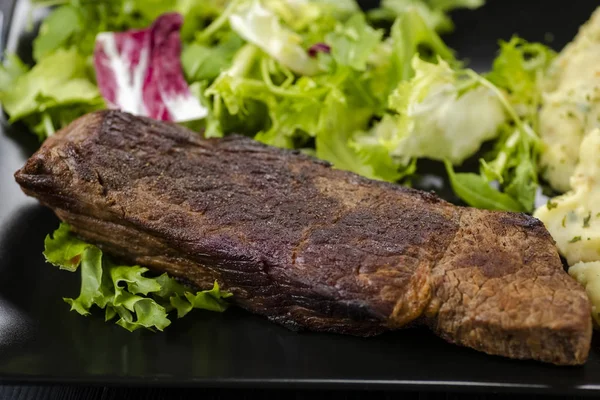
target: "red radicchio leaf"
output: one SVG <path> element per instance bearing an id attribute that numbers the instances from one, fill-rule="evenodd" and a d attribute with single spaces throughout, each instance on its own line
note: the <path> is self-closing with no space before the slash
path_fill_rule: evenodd
<path id="1" fill-rule="evenodd" d="M 183 76 L 180 58 L 181 52 L 180 28 L 183 22 L 182 16 L 177 13 L 169 13 L 158 17 L 150 28 L 116 33 L 106 32 L 97 35 L 94 56 L 94 63 L 98 85 L 101 93 L 111 108 L 117 108 L 134 114 L 167 121 L 186 121 L 204 118 L 208 112 L 191 93 Z"/>

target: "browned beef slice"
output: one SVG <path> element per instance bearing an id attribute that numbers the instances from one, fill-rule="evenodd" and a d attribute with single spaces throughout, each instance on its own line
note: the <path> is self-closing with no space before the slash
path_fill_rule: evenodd
<path id="1" fill-rule="evenodd" d="M 425 323 L 446 340 L 487 352 L 517 358 L 529 358 L 560 364 L 580 364 L 586 361 L 591 337 L 590 305 L 582 288 L 565 273 L 551 238 L 540 222 L 528 216 L 455 207 L 430 194 L 359 177 L 297 153 L 265 146 L 244 137 L 206 140 L 181 127 L 113 111 L 88 114 L 50 138 L 15 176 L 25 192 L 48 206 L 78 234 L 116 256 L 180 277 L 202 288 L 210 287 L 215 279 L 234 295 L 235 304 L 288 326 L 314 330 L 369 335 L 411 324 Z"/>

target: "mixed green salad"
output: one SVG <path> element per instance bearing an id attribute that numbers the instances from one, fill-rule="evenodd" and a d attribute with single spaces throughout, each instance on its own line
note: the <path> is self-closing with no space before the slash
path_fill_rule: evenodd
<path id="1" fill-rule="evenodd" d="M 379 8 L 363 12 L 354 0 L 36 0 L 34 6 L 54 6 L 34 39 L 31 65 L 8 53 L 0 73 L 0 101 L 11 122 L 22 122 L 42 140 L 85 113 L 109 107 L 183 124 L 210 138 L 239 132 L 269 145 L 297 149 L 332 163 L 334 167 L 375 179 L 410 185 L 420 158 L 444 162 L 454 193 L 470 206 L 496 210 L 532 212 L 538 185 L 538 160 L 541 149 L 538 115 L 541 99 L 541 82 L 556 53 L 544 45 L 515 37 L 499 45 L 498 54 L 489 72 L 481 74 L 467 68 L 439 36 L 453 29 L 448 13 L 456 8 L 478 8 L 484 0 L 383 0 Z M 228 293 L 219 291 L 217 284 L 212 290 L 195 293 L 166 276 L 146 277 L 144 268 L 126 269 L 107 259 L 97 247 L 78 241 L 64 224 L 46 243 L 46 258 L 55 265 L 83 272 L 80 298 L 67 300 L 75 311 L 86 315 L 93 304 L 105 309 L 107 320 L 119 316 L 118 324 L 131 330 L 143 327 L 162 330 L 168 323 L 168 312 L 175 309 L 180 317 L 193 308 L 225 310 Z M 479 157 L 479 173 L 460 173 L 454 170 L 471 157 Z"/>

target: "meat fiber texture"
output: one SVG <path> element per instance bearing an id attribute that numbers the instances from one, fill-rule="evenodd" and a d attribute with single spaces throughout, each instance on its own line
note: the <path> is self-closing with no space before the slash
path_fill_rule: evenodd
<path id="1" fill-rule="evenodd" d="M 116 257 L 168 273 L 202 289 L 210 288 L 215 280 L 234 295 L 234 304 L 289 327 L 366 336 L 422 323 L 447 341 L 496 355 L 568 365 L 585 363 L 589 350 L 592 330 L 590 305 L 582 287 L 566 274 L 552 239 L 540 221 L 526 215 L 456 207 L 431 194 L 383 182 L 371 181 L 296 152 L 269 147 L 241 136 L 204 140 L 200 135 L 176 125 L 115 111 L 103 111 L 86 115 L 48 139 L 15 176 L 24 191 L 55 211 L 78 235 Z"/>

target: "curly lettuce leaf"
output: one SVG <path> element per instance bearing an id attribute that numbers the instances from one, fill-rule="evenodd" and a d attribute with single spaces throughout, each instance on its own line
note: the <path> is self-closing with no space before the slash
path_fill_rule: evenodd
<path id="1" fill-rule="evenodd" d="M 217 312 L 223 312 L 228 308 L 228 304 L 221 299 L 231 297 L 232 293 L 222 292 L 216 280 L 212 289 L 199 292 L 194 294 L 190 292 L 185 292 L 185 297 L 191 305 L 193 309 L 204 309 Z"/>
<path id="2" fill-rule="evenodd" d="M 512 120 L 504 126 L 503 131 L 492 152 L 481 160 L 481 174 L 489 181 L 497 180 L 503 187 L 505 192 L 518 201 L 526 211 L 532 211 L 538 186 L 538 161 L 542 146 L 538 135 L 539 121 L 539 110 L 542 100 L 542 83 L 552 61 L 556 55 L 554 51 L 541 43 L 531 43 L 514 36 L 510 41 L 500 43 L 500 51 L 493 63 L 493 68 L 486 76 L 487 80 L 501 92 L 500 96 L 504 99 L 504 105 Z"/>
<path id="3" fill-rule="evenodd" d="M 81 276 L 82 276 L 80 295 L 76 299 L 68 298 L 62 298 L 71 306 L 71 310 L 77 312 L 82 315 L 90 315 L 89 309 L 96 303 L 100 308 L 104 308 L 108 302 L 110 292 L 108 287 L 102 285 L 102 253 L 98 248 L 88 247 L 80 255 Z"/>
<path id="4" fill-rule="evenodd" d="M 96 34 L 103 31 L 117 31 L 134 28 L 140 28 L 152 22 L 153 18 L 149 19 L 142 13 L 139 7 L 140 0 L 83 1 L 57 0 L 51 1 L 52 5 L 59 4 L 61 5 L 53 9 L 41 24 L 39 33 L 33 42 L 33 54 L 35 62 L 40 62 L 43 58 L 59 49 L 66 49 L 74 47 L 82 57 L 92 56 Z M 35 1 L 42 5 L 48 2 L 40 1 Z"/>
<path id="5" fill-rule="evenodd" d="M 480 159 L 480 168 L 481 174 L 488 182 L 496 181 L 503 187 L 505 192 L 518 201 L 525 211 L 532 211 L 534 206 L 536 194 L 538 187 L 538 160 L 541 147 L 539 139 L 529 125 L 524 124 L 521 129 L 516 128 L 511 124 L 507 124 L 502 128 L 505 132 L 496 143 L 493 152 L 485 158 Z"/>
<path id="6" fill-rule="evenodd" d="M 410 62 L 414 56 L 428 56 L 419 52 L 426 46 L 437 56 L 455 62 L 453 54 L 424 22 L 418 14 L 409 12 L 394 26 L 390 39 L 383 41 L 381 32 L 369 26 L 362 13 L 355 14 L 344 22 L 338 20 L 333 31 L 326 35 L 324 44 L 332 51 L 319 53 L 315 60 L 320 66 L 320 73 L 315 76 L 303 76 L 284 63 L 272 58 L 268 51 L 261 51 L 260 46 L 246 45 L 236 55 L 229 69 L 221 73 L 204 94 L 210 99 L 211 109 L 206 134 L 214 137 L 228 132 L 223 127 L 230 116 L 253 122 L 253 116 L 248 107 L 264 107 L 268 118 L 255 134 L 255 139 L 274 146 L 289 148 L 305 147 L 314 137 L 316 156 L 332 163 L 335 167 L 355 172 L 374 179 L 395 181 L 414 171 L 414 162 L 397 157 L 379 146 L 356 146 L 354 138 L 384 129 L 369 128 L 373 119 L 384 115 L 388 106 L 388 95 L 400 81 L 409 79 L 415 72 Z M 252 7 L 262 3 L 254 1 Z"/>
<path id="7" fill-rule="evenodd" d="M 304 144 L 310 136 L 314 136 L 317 129 L 317 118 L 314 116 L 320 114 L 322 106 L 318 97 L 316 98 L 311 95 L 315 90 L 311 87 L 315 84 L 309 79 L 297 83 L 294 91 L 290 91 L 290 94 L 297 94 L 297 96 L 273 96 L 270 100 L 269 113 L 270 127 L 257 133 L 255 139 L 264 143 L 285 148 L 295 148 L 298 143 Z"/>
<path id="8" fill-rule="evenodd" d="M 98 95 L 90 60 L 93 53 L 97 34 L 101 32 L 116 32 L 147 27 L 162 13 L 176 11 L 186 16 L 180 36 L 186 41 L 194 37 L 195 32 L 205 27 L 213 19 L 218 17 L 226 7 L 226 0 L 208 0 L 200 2 L 185 0 L 134 0 L 82 1 L 60 0 L 55 1 L 33 0 L 38 5 L 57 5 L 44 20 L 33 43 L 33 57 L 37 64 L 28 73 L 26 68 L 18 68 L 13 60 L 7 59 L 0 71 L 0 100 L 5 111 L 9 114 L 11 123 L 20 119 L 42 140 L 83 114 L 106 107 L 104 101 Z M 198 68 L 195 73 L 203 74 Z"/>
<path id="9" fill-rule="evenodd" d="M 363 72 L 366 68 L 368 59 L 383 37 L 383 32 L 372 28 L 367 23 L 364 14 L 358 13 L 350 18 L 345 24 L 338 24 L 335 31 L 326 36 L 325 41 L 331 48 L 331 55 L 338 65 L 343 66 L 347 66 Z"/>
<path id="10" fill-rule="evenodd" d="M 268 9 L 277 15 L 282 22 L 287 26 L 304 37 L 314 37 L 314 35 L 322 34 L 331 30 L 337 21 L 344 21 L 356 13 L 361 11 L 358 5 L 354 0 L 294 0 L 290 1 L 272 0 L 261 0 L 261 3 Z"/>
<path id="11" fill-rule="evenodd" d="M 393 59 L 398 78 L 396 82 L 392 82 L 393 86 L 399 82 L 411 79 L 415 73 L 413 60 L 416 54 L 426 61 L 434 62 L 438 59 L 444 60 L 454 65 L 457 63 L 453 51 L 448 47 L 434 30 L 428 26 L 422 17 L 416 10 L 411 8 L 399 16 L 394 23 L 391 30 L 391 40 L 393 48 Z"/>
<path id="12" fill-rule="evenodd" d="M 75 109 L 85 113 L 104 107 L 104 102 L 96 86 L 90 77 L 90 73 L 85 59 L 73 48 L 68 50 L 60 49 L 45 57 L 29 71 L 13 75 L 14 80 L 0 92 L 0 102 L 10 118 L 11 123 L 22 120 L 43 139 L 69 122 L 64 120 L 64 115 Z"/>
<path id="13" fill-rule="evenodd" d="M 415 77 L 409 81 L 401 82 L 389 98 L 389 108 L 396 113 L 384 117 L 375 129 L 367 134 L 356 136 L 355 146 L 365 152 L 378 146 L 386 150 L 393 157 L 402 161 L 402 165 L 408 165 L 414 158 L 426 158 L 443 161 L 448 160 L 454 164 L 460 164 L 478 150 L 483 142 L 497 136 L 500 127 L 506 119 L 501 103 L 493 92 L 469 80 L 462 79 L 460 71 L 454 71 L 443 59 L 436 64 L 428 63 L 415 56 L 413 60 L 413 67 L 416 71 Z"/>
<path id="14" fill-rule="evenodd" d="M 390 97 L 390 107 L 399 114 L 399 124 L 404 132 L 393 153 L 404 157 L 421 158 L 425 157 L 436 160 L 448 159 L 454 164 L 460 164 L 466 159 L 476 153 L 484 142 L 497 136 L 499 128 L 506 118 L 501 103 L 493 92 L 484 87 L 472 84 L 460 78 L 460 72 L 451 69 L 448 64 L 441 60 L 438 64 L 431 64 L 415 58 L 414 67 L 417 73 L 414 79 L 400 84 Z"/>
<path id="15" fill-rule="evenodd" d="M 515 36 L 508 42 L 500 41 L 500 51 L 493 63 L 492 71 L 485 75 L 486 79 L 505 92 L 509 102 L 519 114 L 523 118 L 537 131 L 538 112 L 542 101 L 542 81 L 556 54 L 552 49 L 540 43 L 532 43 Z"/>
<path id="16" fill-rule="evenodd" d="M 37 64 L 29 71 L 23 67 L 18 74 L 4 72 L 10 71 L 15 72 L 14 68 L 16 56 L 9 56 L 5 61 L 3 70 L 0 74 L 0 101 L 11 122 L 21 120 L 42 140 L 83 114 L 106 107 L 98 92 L 88 58 L 93 52 L 95 36 L 100 29 L 118 29 L 123 26 L 135 26 L 135 18 L 125 13 L 120 1 L 100 2 L 72 2 L 65 0 L 54 2 L 62 5 L 53 9 L 41 25 L 39 33 L 33 42 L 33 57 Z M 43 0 L 35 3 L 44 4 Z"/>
<path id="17" fill-rule="evenodd" d="M 74 272 L 79 268 L 81 272 L 81 286 L 78 298 L 64 298 L 72 310 L 84 316 L 91 315 L 90 309 L 94 306 L 105 310 L 105 319 L 108 321 L 118 317 L 116 324 L 130 331 L 142 328 L 162 331 L 171 324 L 168 313 L 175 309 L 179 318 L 183 317 L 193 309 L 203 309 L 221 312 L 227 310 L 228 304 L 225 300 L 233 294 L 220 290 L 216 281 L 210 290 L 195 292 L 179 283 L 165 274 L 155 277 L 146 276 L 147 268 L 136 266 L 119 265 L 103 255 L 102 251 L 97 247 L 82 241 L 73 235 L 68 225 L 62 223 L 54 233 L 46 237 L 44 254 L 47 261 L 60 268 Z"/>
<path id="18" fill-rule="evenodd" d="M 34 59 L 38 61 L 43 57 L 59 48 L 76 47 L 84 57 L 92 54 L 96 35 L 100 32 L 111 31 L 120 31 L 146 27 L 162 14 L 172 12 L 177 12 L 185 16 L 185 22 L 182 31 L 182 37 L 189 39 L 210 20 L 220 15 L 225 9 L 228 0 L 205 0 L 200 2 L 187 0 L 120 0 L 100 1 L 44 0 L 36 0 L 41 5 L 48 3 L 61 5 L 55 8 L 43 22 L 39 32 L 33 44 Z"/>
<path id="19" fill-rule="evenodd" d="M 220 75 L 204 94 L 211 99 L 212 108 L 208 123 L 220 124 L 231 115 L 251 121 L 255 117 L 249 108 L 259 104 L 266 109 L 267 123 L 255 134 L 255 139 L 267 144 L 287 148 L 302 148 L 314 137 L 316 156 L 330 162 L 337 168 L 353 171 L 373 179 L 393 180 L 403 175 L 397 171 L 396 161 L 380 159 L 380 154 L 362 154 L 352 147 L 351 140 L 357 132 L 367 130 L 371 119 L 381 106 L 371 93 L 369 88 L 373 78 L 364 71 L 359 71 L 348 65 L 340 65 L 334 59 L 331 72 L 316 77 L 296 76 L 284 66 L 269 58 L 255 46 L 247 45 L 236 56 L 230 69 Z"/>
<path id="20" fill-rule="evenodd" d="M 319 118 L 318 129 L 316 136 L 316 156 L 332 163 L 335 168 L 351 171 L 373 179 L 384 179 L 377 175 L 373 168 L 362 160 L 356 150 L 351 147 L 350 140 L 355 132 L 366 127 L 370 116 L 368 110 L 350 107 L 349 100 L 339 89 L 331 91 L 324 100 Z"/>
<path id="21" fill-rule="evenodd" d="M 256 46 L 247 45 L 236 54 L 231 69 L 223 72 L 205 92 L 206 96 L 212 99 L 212 112 L 209 118 L 209 125 L 213 120 L 222 125 L 229 116 L 235 116 L 247 122 L 245 126 L 253 126 L 258 129 L 254 133 L 257 140 L 274 146 L 292 148 L 298 143 L 302 143 L 315 134 L 316 124 L 315 114 L 320 112 L 320 100 L 327 90 L 311 78 L 305 76 L 297 79 L 289 69 L 267 57 Z M 260 112 L 260 106 L 266 109 L 266 119 Z M 256 117 L 262 117 L 262 124 L 256 123 Z"/>
<path id="22" fill-rule="evenodd" d="M 511 103 L 504 92 L 486 79 L 470 71 L 471 77 L 481 85 L 487 88 L 496 94 L 509 118 L 501 127 L 502 134 L 496 143 L 492 160 L 490 156 L 480 159 L 480 176 L 488 182 L 495 181 L 499 183 L 499 189 L 514 199 L 520 204 L 520 208 L 528 212 L 533 210 L 535 197 L 538 186 L 537 161 L 541 148 L 541 140 L 530 125 L 534 123 L 526 112 L 523 116 L 518 114 L 515 107 Z"/>
<path id="23" fill-rule="evenodd" d="M 219 76 L 219 74 L 230 67 L 234 57 L 237 52 L 243 45 L 242 39 L 233 32 L 229 32 L 227 35 L 223 35 L 215 45 L 210 46 L 194 42 L 184 47 L 181 56 L 182 67 L 187 80 L 191 82 L 205 81 L 212 82 Z"/>
<path id="24" fill-rule="evenodd" d="M 384 180 L 394 182 L 411 175 L 416 172 L 416 158 L 407 162 L 406 158 L 399 157 L 392 155 L 388 145 L 389 141 L 398 136 L 398 131 L 399 127 L 395 118 L 389 114 L 386 115 L 368 131 L 358 132 L 351 138 L 349 144 L 356 152 L 361 160 L 372 168 L 374 175 Z"/>
<path id="25" fill-rule="evenodd" d="M 313 7 L 313 13 L 323 15 L 328 15 L 340 21 L 345 21 L 356 13 L 361 11 L 360 7 L 355 0 L 294 0 L 290 1 L 272 0 L 270 2 L 286 3 L 297 9 L 298 5 L 302 7 Z"/>
<path id="26" fill-rule="evenodd" d="M 62 224 L 54 232 L 52 236 L 48 235 L 45 239 L 45 249 L 44 254 L 46 261 L 60 268 L 71 272 L 75 272 L 80 264 L 82 255 L 91 245 L 71 235 L 70 227 L 66 224 Z"/>
<path id="27" fill-rule="evenodd" d="M 302 37 L 282 23 L 276 13 L 262 5 L 261 0 L 252 0 L 241 3 L 229 16 L 229 24 L 234 31 L 248 42 L 255 45 L 285 66 L 296 73 L 303 75 L 316 75 L 319 71 L 318 61 L 310 57 L 306 49 L 310 44 L 302 43 Z"/>
<path id="28" fill-rule="evenodd" d="M 521 95 L 510 97 L 508 90 L 497 86 L 471 70 L 452 69 L 443 59 L 433 65 L 414 55 L 412 67 L 416 74 L 412 79 L 400 82 L 389 98 L 388 109 L 393 112 L 385 115 L 371 130 L 356 135 L 352 140 L 352 145 L 364 158 L 371 155 L 371 160 L 378 160 L 378 166 L 386 165 L 391 172 L 396 165 L 398 171 L 409 169 L 416 158 L 426 158 L 443 161 L 456 166 L 476 153 L 485 141 L 498 137 L 493 154 L 480 160 L 481 165 L 480 174 L 451 174 L 450 182 L 456 194 L 471 206 L 485 208 L 518 211 L 532 211 L 538 185 L 536 160 L 540 150 L 539 139 L 531 127 L 537 114 L 525 112 L 519 115 L 515 109 L 520 105 L 511 103 L 511 99 L 534 98 L 538 94 L 513 90 L 509 93 Z M 505 72 L 504 76 L 513 76 Z"/>
<path id="29" fill-rule="evenodd" d="M 9 89 L 0 93 L 0 100 L 5 110 L 10 116 L 10 122 L 17 121 L 34 113 L 41 112 L 53 107 L 78 104 L 84 104 L 97 105 L 102 103 L 98 89 L 89 77 L 89 71 L 86 64 L 86 60 L 74 49 L 65 50 L 60 49 L 37 64 L 29 71 L 17 77 Z"/>

